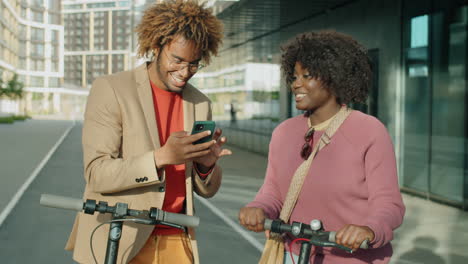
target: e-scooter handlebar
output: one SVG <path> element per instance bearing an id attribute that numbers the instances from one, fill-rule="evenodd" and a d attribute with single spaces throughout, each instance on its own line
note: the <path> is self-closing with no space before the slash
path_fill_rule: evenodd
<path id="1" fill-rule="evenodd" d="M 306 237 L 311 239 L 311 243 L 320 246 L 330 246 L 339 248 L 349 252 L 353 251 L 349 248 L 345 247 L 336 243 L 336 232 L 332 231 L 321 231 L 321 223 L 317 220 L 313 220 L 309 226 L 305 224 L 297 222 L 293 222 L 291 225 L 284 223 L 280 220 L 265 219 L 264 226 L 264 230 L 270 230 L 275 233 L 290 233 L 297 237 Z M 364 240 L 359 247 L 362 249 L 369 249 L 368 240 Z"/>
<path id="2" fill-rule="evenodd" d="M 80 199 L 73 198 L 49 194 L 42 194 L 40 200 L 40 204 L 44 206 L 49 207 L 78 211 L 82 211 L 87 209 L 87 201 L 96 206 L 91 212 L 88 213 L 93 214 L 95 210 L 104 213 L 115 213 L 115 207 L 111 206 L 107 206 L 107 203 L 100 202 L 96 204 L 95 200 L 88 200 L 84 202 Z M 189 227 L 197 227 L 200 221 L 199 217 L 167 212 L 156 208 L 151 208 L 150 211 L 143 211 L 128 209 L 127 214 L 129 216 L 145 216 L 157 221 L 160 222 Z"/>
<path id="3" fill-rule="evenodd" d="M 82 211 L 84 208 L 84 204 L 82 200 L 80 199 L 73 198 L 48 194 L 42 194 L 40 198 L 40 204 L 43 206 L 55 208 L 71 210 L 76 211 Z"/>

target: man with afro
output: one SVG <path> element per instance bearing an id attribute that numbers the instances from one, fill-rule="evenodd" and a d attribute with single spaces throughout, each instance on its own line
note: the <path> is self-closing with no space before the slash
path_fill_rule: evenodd
<path id="1" fill-rule="evenodd" d="M 109 202 L 110 206 L 118 202 L 128 204 L 130 209 L 145 210 L 154 207 L 173 213 L 193 215 L 193 191 L 205 198 L 213 196 L 219 189 L 221 182 L 221 169 L 216 163 L 220 157 L 231 154 L 230 150 L 222 148 L 227 139 L 221 136 L 221 130 L 217 129 L 207 143 L 191 144 L 211 134 L 207 131 L 192 135 L 188 134 L 194 121 L 211 120 L 211 103 L 207 97 L 187 82 L 205 64 L 209 63 L 211 55 L 216 55 L 222 39 L 222 23 L 204 5 L 194 1 L 173 0 L 151 5 L 145 12 L 136 30 L 139 44 L 138 56 L 149 58 L 148 62 L 132 70 L 99 77 L 94 81 L 88 98 L 83 129 L 84 174 L 86 185 L 83 198 Z M 193 229 L 183 230 L 160 225 L 156 226 L 124 223 L 117 259 L 118 263 L 144 264 L 149 263 L 200 263 Z M 94 228 L 110 219 L 110 215 L 97 214 L 93 215 L 78 213 L 66 249 L 74 251 L 73 258 L 80 263 L 96 263 L 89 243 Z M 104 262 L 109 228 L 98 228 L 92 237 L 93 251 L 99 264 Z"/>

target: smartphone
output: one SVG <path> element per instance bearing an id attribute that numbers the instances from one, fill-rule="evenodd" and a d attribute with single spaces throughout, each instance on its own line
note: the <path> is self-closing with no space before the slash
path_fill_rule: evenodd
<path id="1" fill-rule="evenodd" d="M 204 131 L 209 130 L 211 131 L 211 135 L 207 136 L 196 141 L 192 144 L 198 144 L 207 142 L 211 140 L 214 133 L 215 129 L 216 126 L 215 121 L 195 121 L 193 125 L 192 133 L 190 134 L 196 134 Z"/>

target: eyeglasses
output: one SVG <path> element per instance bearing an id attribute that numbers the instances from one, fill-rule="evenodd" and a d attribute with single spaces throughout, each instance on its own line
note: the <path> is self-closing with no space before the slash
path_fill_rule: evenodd
<path id="1" fill-rule="evenodd" d="M 313 142 L 313 137 L 315 130 L 314 128 L 309 128 L 304 137 L 305 142 L 303 146 L 302 145 L 301 153 L 300 153 L 302 158 L 305 160 L 307 160 L 311 154 L 312 150 L 311 141 Z"/>
<path id="2" fill-rule="evenodd" d="M 205 67 L 205 65 L 197 62 L 198 63 L 191 63 L 180 61 L 180 60 L 176 58 L 172 58 L 172 60 L 163 50 L 162 54 L 163 52 L 167 58 L 169 62 L 169 66 L 170 68 L 175 70 L 178 71 L 185 69 L 187 66 L 189 71 L 189 72 L 193 74 L 204 67 Z"/>

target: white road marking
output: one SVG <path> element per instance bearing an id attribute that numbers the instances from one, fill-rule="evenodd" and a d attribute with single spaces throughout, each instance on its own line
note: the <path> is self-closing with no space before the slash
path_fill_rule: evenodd
<path id="1" fill-rule="evenodd" d="M 239 224 L 236 223 L 227 216 L 220 210 L 210 202 L 207 200 L 196 195 L 194 195 L 195 198 L 209 209 L 226 223 L 226 224 L 232 228 L 251 244 L 251 245 L 259 251 L 262 252 L 264 246 L 254 237 L 248 232 L 242 228 Z"/>
<path id="2" fill-rule="evenodd" d="M 49 160 L 53 154 L 60 145 L 71 130 L 75 125 L 75 120 L 73 123 L 64 133 L 39 164 L 34 170 L 29 177 L 18 190 L 16 193 L 1 213 L 0 216 L 0 228 L 4 221 L 14 208 L 19 200 L 23 195 L 29 186 L 34 180 L 45 165 Z"/>

